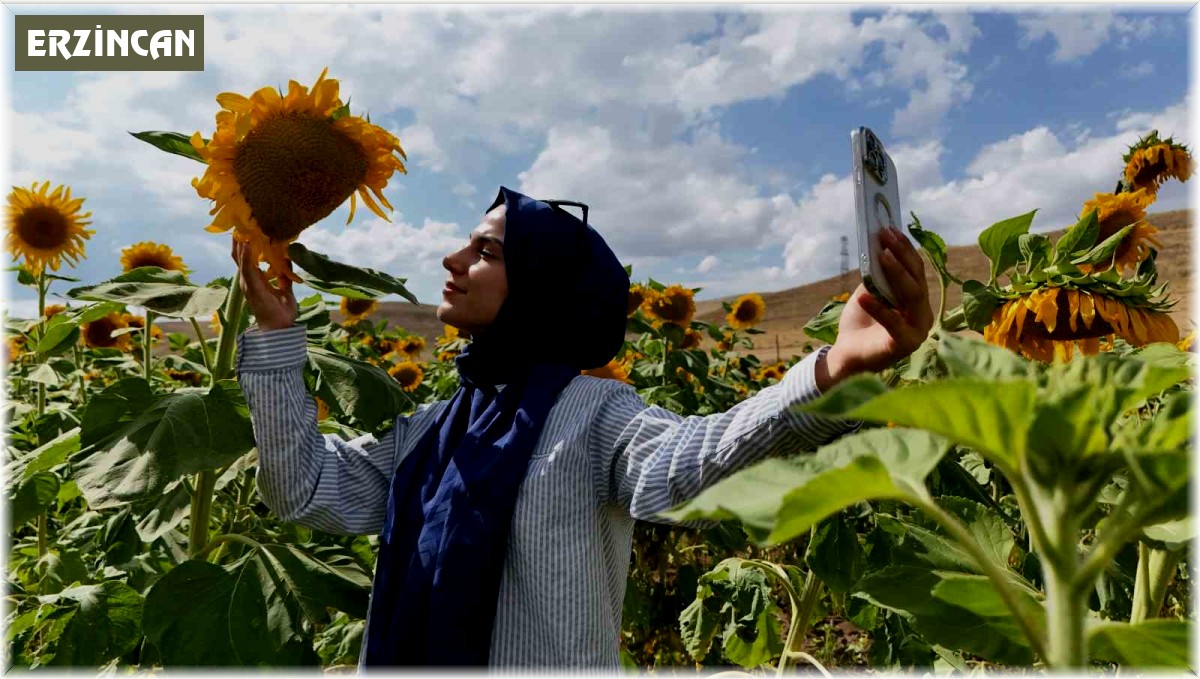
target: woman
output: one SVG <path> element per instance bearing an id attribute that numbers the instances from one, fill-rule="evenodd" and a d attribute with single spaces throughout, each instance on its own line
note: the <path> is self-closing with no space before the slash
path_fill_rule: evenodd
<path id="1" fill-rule="evenodd" d="M 283 519 L 338 533 L 381 535 L 361 663 L 366 665 L 547 666 L 618 667 L 622 605 L 635 519 L 651 520 L 721 479 L 769 455 L 814 449 L 851 429 L 849 423 L 789 412 L 789 405 L 810 401 L 852 373 L 881 369 L 912 353 L 933 324 L 922 260 L 903 234 L 888 234 L 883 262 L 901 310 L 888 309 L 860 286 L 843 311 L 837 344 L 813 352 L 773 385 L 722 414 L 685 417 L 645 404 L 632 387 L 617 381 L 581 376 L 579 371 L 604 365 L 620 351 L 625 333 L 629 277 L 596 231 L 563 210 L 502 187 L 467 246 L 443 259 L 448 276 L 437 318 L 468 333 L 473 340 L 457 361 L 461 385 L 452 400 L 423 405 L 396 423 L 378 442 L 347 441 L 317 432 L 315 401 L 306 393 L 301 371 L 306 361 L 305 327 L 294 325 L 298 306 L 287 279 L 274 288 L 237 244 L 242 286 L 257 323 L 239 337 L 238 373 L 252 416 L 259 453 L 258 487 L 266 503 Z M 534 353 L 529 338 L 550 322 L 559 341 Z"/>

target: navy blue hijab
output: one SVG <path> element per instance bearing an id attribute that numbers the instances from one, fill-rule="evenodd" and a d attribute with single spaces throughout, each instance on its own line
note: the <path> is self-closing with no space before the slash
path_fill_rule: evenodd
<path id="1" fill-rule="evenodd" d="M 580 371 L 605 365 L 617 354 L 624 340 L 629 276 L 597 231 L 562 209 L 502 187 L 490 210 L 503 203 L 507 208 L 503 249 L 509 293 L 495 321 L 456 359 L 461 385 L 448 405 L 394 472 L 380 544 L 367 629 L 365 664 L 375 666 L 486 666 L 515 501 L 546 419 L 559 394 Z M 531 339 L 552 318 L 559 341 L 534 351 Z"/>

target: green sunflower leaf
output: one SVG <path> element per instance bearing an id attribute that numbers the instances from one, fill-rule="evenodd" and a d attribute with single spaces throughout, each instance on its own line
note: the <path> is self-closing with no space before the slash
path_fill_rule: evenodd
<path id="1" fill-rule="evenodd" d="M 168 153 L 182 156 L 203 163 L 208 164 L 191 144 L 189 136 L 176 132 L 154 131 L 145 131 L 143 132 L 129 132 L 132 136 Z M 206 145 L 210 140 L 203 139 Z"/>

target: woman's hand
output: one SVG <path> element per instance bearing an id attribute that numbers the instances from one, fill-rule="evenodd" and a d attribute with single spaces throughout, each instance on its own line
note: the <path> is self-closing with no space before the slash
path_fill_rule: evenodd
<path id="1" fill-rule="evenodd" d="M 897 296 L 898 309 L 892 309 L 876 298 L 861 283 L 849 297 L 840 319 L 837 340 L 826 356 L 826 370 L 817 369 L 818 388 L 823 391 L 844 379 L 860 372 L 875 372 L 885 369 L 913 353 L 927 337 L 934 321 L 922 257 L 908 238 L 898 230 L 888 229 L 879 234 L 885 249 L 879 259 L 891 288 Z"/>
<path id="2" fill-rule="evenodd" d="M 277 278 L 279 287 L 273 286 L 259 268 L 246 244 L 234 240 L 232 254 L 234 261 L 238 263 L 240 285 L 260 329 L 265 330 L 281 329 L 293 326 L 298 312 L 298 304 L 292 289 L 292 281 L 286 277 Z M 292 264 L 288 261 L 289 270 Z"/>

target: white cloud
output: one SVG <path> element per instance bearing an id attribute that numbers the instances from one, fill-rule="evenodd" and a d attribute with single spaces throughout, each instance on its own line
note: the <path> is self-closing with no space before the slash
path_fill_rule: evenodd
<path id="1" fill-rule="evenodd" d="M 1076 61 L 1093 53 L 1113 38 L 1117 38 L 1120 45 L 1127 47 L 1133 40 L 1143 40 L 1154 32 L 1154 23 L 1148 19 L 1133 19 L 1116 15 L 1110 10 L 1093 10 L 1063 9 L 1058 11 L 1047 9 L 1044 14 L 1017 16 L 1017 22 L 1022 31 L 1020 46 L 1025 47 L 1048 36 L 1054 40 L 1057 47 L 1051 59 L 1056 62 L 1067 62 Z"/>
<path id="2" fill-rule="evenodd" d="M 323 226 L 315 226 L 305 231 L 299 239 L 301 243 L 338 261 L 369 268 L 379 269 L 408 280 L 407 288 L 425 304 L 435 299 L 444 279 L 442 261 L 444 257 L 466 244 L 465 236 L 459 234 L 459 225 L 427 219 L 419 227 L 402 220 L 402 215 L 395 213 L 392 224 L 376 217 L 339 230 Z"/>
<path id="3" fill-rule="evenodd" d="M 702 259 L 696 268 L 696 272 L 707 274 L 718 265 L 720 261 L 718 257 L 710 255 Z"/>

